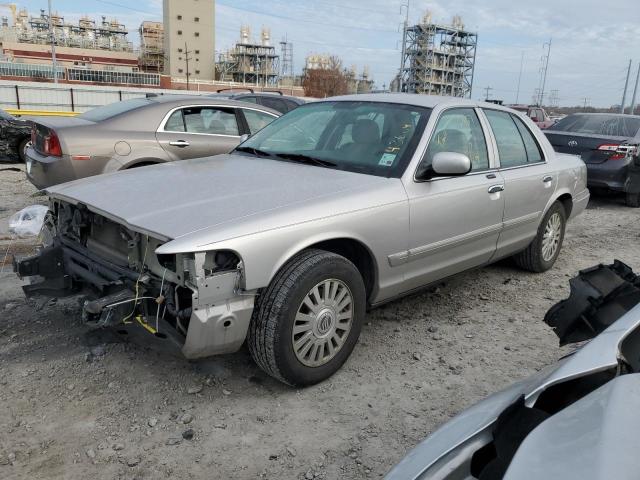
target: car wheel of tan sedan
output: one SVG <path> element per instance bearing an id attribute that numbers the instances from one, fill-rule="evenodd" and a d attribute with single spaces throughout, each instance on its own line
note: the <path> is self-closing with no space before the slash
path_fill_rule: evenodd
<path id="1" fill-rule="evenodd" d="M 538 233 L 530 245 L 525 250 L 514 256 L 515 263 L 522 268 L 534 272 L 543 272 L 551 268 L 555 262 L 561 249 L 564 237 L 566 224 L 566 213 L 563 205 L 559 202 L 555 202 L 549 209 L 545 215 L 538 229 Z"/>
<path id="2" fill-rule="evenodd" d="M 308 250 L 294 257 L 277 275 L 268 287 L 258 296 L 248 335 L 248 344 L 252 357 L 265 372 L 286 383 L 299 386 L 317 383 L 327 378 L 337 371 L 349 356 L 357 342 L 365 314 L 366 297 L 363 279 L 354 264 L 340 255 L 320 250 Z"/>

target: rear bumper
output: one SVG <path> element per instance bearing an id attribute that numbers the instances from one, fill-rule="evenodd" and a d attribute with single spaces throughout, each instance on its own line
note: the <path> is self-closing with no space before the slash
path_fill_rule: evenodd
<path id="1" fill-rule="evenodd" d="M 589 187 L 594 188 L 605 188 L 617 191 L 625 191 L 625 185 L 627 181 L 629 160 L 624 159 L 622 160 L 609 160 L 602 163 L 592 164 L 594 163 L 587 163 L 587 182 Z"/>
<path id="2" fill-rule="evenodd" d="M 586 208 L 588 204 L 590 197 L 590 193 L 588 189 L 586 189 L 581 192 L 576 194 L 573 200 L 573 205 L 571 211 L 570 220 L 581 214 Z"/>
<path id="3" fill-rule="evenodd" d="M 77 178 L 71 164 L 71 159 L 67 156 L 57 157 L 40 155 L 33 147 L 27 150 L 26 167 L 27 178 L 33 185 L 40 189 L 74 180 Z"/>

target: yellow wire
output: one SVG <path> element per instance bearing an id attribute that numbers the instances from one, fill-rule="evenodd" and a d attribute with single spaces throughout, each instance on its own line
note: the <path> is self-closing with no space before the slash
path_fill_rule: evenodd
<path id="1" fill-rule="evenodd" d="M 137 304 L 139 293 L 138 295 L 139 289 L 139 282 L 142 275 L 147 254 L 149 242 L 148 235 L 146 237 L 146 244 L 142 262 L 140 268 L 140 272 L 135 284 L 135 297 L 132 310 L 130 314 L 125 317 L 122 321 L 125 325 L 132 322 L 126 322 L 134 315 Z"/>

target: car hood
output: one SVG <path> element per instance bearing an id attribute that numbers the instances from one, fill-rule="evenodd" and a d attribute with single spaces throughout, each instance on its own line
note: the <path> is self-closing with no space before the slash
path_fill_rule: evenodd
<path id="1" fill-rule="evenodd" d="M 442 464 L 458 453 L 462 454 L 473 439 L 487 433 L 500 414 L 524 394 L 526 405 L 532 405 L 541 393 L 553 385 L 594 373 L 609 369 L 617 365 L 622 341 L 632 332 L 640 327 L 640 305 L 633 308 L 603 332 L 570 356 L 530 377 L 488 397 L 464 411 L 442 426 L 414 448 L 405 458 L 388 473 L 386 480 L 401 480 L 432 478 L 448 478 L 443 472 Z M 569 475 L 570 469 L 566 466 L 564 479 L 585 478 L 581 476 Z M 536 456 L 536 461 L 544 457 Z M 545 478 L 557 478 L 552 475 Z"/>
<path id="2" fill-rule="evenodd" d="M 389 196 L 373 194 L 381 189 L 393 189 L 400 201 L 400 192 L 404 195 L 400 180 L 349 172 L 297 163 L 258 158 L 235 154 L 228 154 L 192 160 L 168 163 L 91 177 L 51 187 L 46 190 L 51 196 L 76 204 L 84 204 L 91 210 L 135 230 L 151 235 L 162 240 L 175 240 L 161 248 L 158 253 L 204 250 L 206 245 L 236 237 L 347 212 L 355 209 L 370 208 L 389 200 Z M 357 202 L 348 202 L 349 195 L 357 195 Z"/>

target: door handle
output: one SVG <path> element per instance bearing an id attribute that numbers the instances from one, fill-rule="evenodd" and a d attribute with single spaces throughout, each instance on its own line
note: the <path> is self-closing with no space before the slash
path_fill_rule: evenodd
<path id="1" fill-rule="evenodd" d="M 488 193 L 491 194 L 498 193 L 504 191 L 504 185 L 500 184 L 496 185 L 493 185 L 488 188 Z"/>
<path id="2" fill-rule="evenodd" d="M 188 142 L 184 140 L 179 140 L 175 141 L 171 141 L 170 140 L 169 145 L 180 147 L 184 147 L 189 146 L 189 142 Z"/>
<path id="3" fill-rule="evenodd" d="M 544 184 L 552 181 L 553 179 L 554 178 L 550 175 L 546 175 L 548 176 L 544 176 L 542 180 Z"/>

